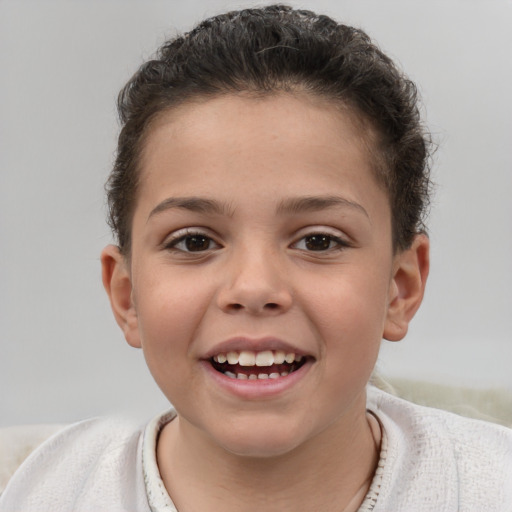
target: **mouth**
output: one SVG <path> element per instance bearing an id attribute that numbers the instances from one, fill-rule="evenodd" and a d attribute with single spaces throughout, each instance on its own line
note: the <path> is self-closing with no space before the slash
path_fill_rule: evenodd
<path id="1" fill-rule="evenodd" d="M 303 366 L 308 361 L 308 356 L 304 356 L 293 352 L 286 352 L 279 350 L 265 350 L 263 351 L 232 351 L 225 353 L 220 353 L 215 355 L 209 359 L 210 363 L 215 370 L 223 374 L 228 378 L 242 380 L 254 380 L 277 379 L 285 378 Z"/>

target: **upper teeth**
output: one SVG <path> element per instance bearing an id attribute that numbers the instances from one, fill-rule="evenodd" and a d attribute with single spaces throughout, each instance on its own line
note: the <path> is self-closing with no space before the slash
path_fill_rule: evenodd
<path id="1" fill-rule="evenodd" d="M 271 366 L 274 364 L 278 364 L 298 362 L 302 360 L 303 356 L 291 352 L 287 353 L 279 350 L 275 351 L 268 350 L 255 352 L 256 351 L 247 351 L 230 351 L 225 354 L 221 353 L 213 357 L 214 361 L 220 363 L 224 363 L 227 361 L 230 365 L 251 366 L 260 366 L 258 367 Z"/>

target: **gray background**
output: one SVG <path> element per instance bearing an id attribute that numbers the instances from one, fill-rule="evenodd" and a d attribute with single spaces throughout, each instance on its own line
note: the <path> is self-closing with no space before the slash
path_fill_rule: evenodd
<path id="1" fill-rule="evenodd" d="M 104 220 L 103 185 L 113 159 L 117 126 L 114 104 L 118 89 L 167 36 L 186 29 L 203 17 L 253 2 L 207 1 L 0 1 L 0 424 L 71 421 L 94 415 L 122 412 L 144 418 L 167 406 L 145 367 L 142 353 L 127 346 L 113 319 L 100 280 L 99 252 L 111 239 Z M 383 0 L 321 0 L 289 3 L 320 11 L 366 29 L 420 86 L 431 130 L 440 145 L 434 171 L 438 187 L 430 222 L 432 245 L 432 271 L 424 304 L 411 327 L 409 337 L 399 344 L 384 343 L 379 367 L 384 374 L 480 387 L 497 386 L 512 389 L 512 201 L 512 104 L 509 86 L 512 82 L 512 2 L 508 0 L 445 0 L 441 1 Z"/>

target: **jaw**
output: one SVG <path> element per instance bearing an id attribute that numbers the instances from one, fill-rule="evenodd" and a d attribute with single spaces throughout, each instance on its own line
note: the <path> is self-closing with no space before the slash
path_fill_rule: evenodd
<path id="1" fill-rule="evenodd" d="M 235 464 L 255 463 L 250 460 L 258 461 L 262 464 L 280 464 L 289 459 L 302 460 L 305 453 L 309 454 L 306 458 L 315 456 L 334 443 L 341 446 L 354 441 L 354 433 L 360 430 L 353 425 L 359 421 L 356 409 L 361 405 L 360 419 L 365 417 L 365 400 L 363 391 L 361 398 L 346 404 L 346 411 L 327 409 L 311 400 L 311 393 L 304 395 L 300 392 L 294 393 L 292 389 L 289 396 L 286 392 L 269 397 L 245 400 L 222 400 L 226 395 L 219 397 L 217 393 L 210 394 L 209 404 L 199 416 L 188 417 L 186 410 L 180 411 L 179 416 L 182 426 L 192 437 L 185 435 L 194 446 L 202 453 L 212 453 L 217 457 L 223 457 Z M 274 384 L 266 380 L 255 384 L 264 387 Z M 314 379 L 305 386 L 298 385 L 299 388 L 315 387 Z M 238 384 L 237 379 L 222 378 Z M 243 380 L 242 385 L 249 383 Z"/>

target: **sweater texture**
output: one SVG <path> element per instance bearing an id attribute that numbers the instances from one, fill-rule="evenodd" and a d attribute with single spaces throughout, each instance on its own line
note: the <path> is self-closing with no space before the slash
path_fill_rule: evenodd
<path id="1" fill-rule="evenodd" d="M 379 464 L 369 491 L 358 512 L 512 512 L 512 430 L 502 426 L 461 417 L 454 414 L 413 404 L 370 386 L 368 390 L 368 408 L 379 420 L 383 433 Z M 144 428 L 119 419 L 92 419 L 66 427 L 45 442 L 29 456 L 10 480 L 0 499 L 0 512 L 103 512 L 177 512 L 162 482 L 156 461 L 156 443 L 160 429 L 176 415 L 171 411 L 157 417 Z"/>

